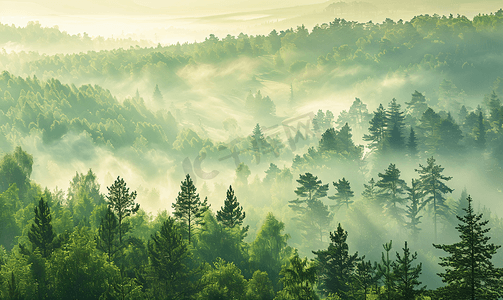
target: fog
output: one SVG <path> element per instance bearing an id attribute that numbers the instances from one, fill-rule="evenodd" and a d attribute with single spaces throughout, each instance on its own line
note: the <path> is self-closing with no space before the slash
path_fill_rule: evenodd
<path id="1" fill-rule="evenodd" d="M 431 247 L 432 243 L 456 243 L 458 236 L 456 215 L 464 204 L 465 192 L 474 198 L 474 208 L 492 221 L 494 243 L 502 244 L 503 148 L 503 76 L 501 3 L 494 1 L 367 1 L 363 2 L 285 1 L 120 1 L 0 1 L 0 72 L 0 149 L 3 157 L 19 147 L 33 158 L 32 189 L 40 194 L 45 188 L 65 198 L 74 176 L 92 171 L 103 195 L 119 176 L 138 194 L 137 201 L 151 221 L 163 211 L 170 213 L 186 174 L 190 174 L 202 199 L 207 198 L 212 213 L 222 208 L 228 187 L 232 185 L 247 216 L 243 224 L 250 226 L 244 242 L 253 243 L 269 211 L 284 223 L 289 242 L 303 256 L 314 258 L 313 250 L 327 248 L 329 235 L 340 222 L 348 232 L 349 250 L 379 262 L 383 244 L 393 239 L 393 256 L 407 242 L 423 264 L 421 279 L 431 290 L 441 286 L 439 258 L 442 252 Z M 445 193 L 445 214 L 435 227 L 431 205 L 422 206 L 419 236 L 414 237 L 400 222 L 388 214 L 386 205 L 362 195 L 371 178 L 378 182 L 393 163 L 409 188 L 431 156 L 442 166 L 447 186 L 454 191 Z M 329 186 L 327 197 L 319 199 L 333 216 L 325 227 L 319 225 L 322 241 L 307 230 L 319 217 L 311 214 L 308 225 L 298 223 L 296 212 L 291 208 L 300 175 L 310 173 Z M 343 178 L 351 182 L 353 204 L 334 208 L 335 182 Z M 386 111 L 383 140 L 374 140 L 371 131 L 380 103 Z M 392 99 L 399 105 L 398 138 L 392 141 Z M 26 227 L 26 209 L 17 207 L 16 221 Z M 410 146 L 409 131 L 416 131 L 417 149 Z M 405 191 L 398 206 L 405 213 L 407 201 Z M 16 240 L 28 239 L 22 227 Z M 22 199 L 31 212 L 33 199 Z M 500 268 L 503 254 L 498 253 L 495 260 Z M 254 132 L 259 125 L 263 138 Z M 347 124 L 351 134 L 344 133 Z"/>

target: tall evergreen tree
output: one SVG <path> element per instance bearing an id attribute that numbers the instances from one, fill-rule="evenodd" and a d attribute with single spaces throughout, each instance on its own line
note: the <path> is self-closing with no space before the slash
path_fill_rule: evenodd
<path id="1" fill-rule="evenodd" d="M 148 243 L 148 254 L 152 272 L 154 276 L 155 280 L 154 284 L 155 298 L 160 299 L 188 299 L 191 292 L 192 285 L 190 279 L 191 272 L 188 266 L 190 257 L 190 252 L 187 244 L 182 237 L 181 230 L 173 218 L 169 217 L 164 222 L 158 232 L 152 236 Z"/>
<path id="2" fill-rule="evenodd" d="M 364 184 L 364 191 L 362 192 L 362 196 L 366 199 L 371 202 L 374 202 L 377 198 L 377 188 L 375 184 L 375 181 L 372 177 L 371 180 L 367 183 L 369 184 Z"/>
<path id="3" fill-rule="evenodd" d="M 476 143 L 477 147 L 481 149 L 485 149 L 486 143 L 486 131 L 484 122 L 484 118 L 482 112 L 479 112 L 478 119 L 478 121 L 476 129 Z"/>
<path id="4" fill-rule="evenodd" d="M 118 176 L 114 183 L 109 187 L 107 187 L 108 191 L 107 199 L 108 205 L 111 209 L 116 215 L 118 221 L 119 233 L 119 242 L 122 244 L 123 235 L 128 231 L 128 226 L 123 222 L 126 218 L 138 212 L 140 205 L 134 202 L 137 195 L 136 191 L 130 192 L 124 180 Z"/>
<path id="5" fill-rule="evenodd" d="M 410 132 L 407 144 L 407 148 L 408 156 L 412 159 L 416 158 L 418 152 L 417 147 L 418 146 L 417 142 L 417 138 L 415 133 L 412 127 L 410 128 Z"/>
<path id="6" fill-rule="evenodd" d="M 162 103 L 163 101 L 163 97 L 161 92 L 158 86 L 158 84 L 157 83 L 154 89 L 153 96 L 153 100 L 158 103 Z M 139 97 L 139 94 L 138 95 Z"/>
<path id="7" fill-rule="evenodd" d="M 391 149 L 397 151 L 403 150 L 405 146 L 405 140 L 403 136 L 404 126 L 404 118 L 405 120 L 404 112 L 400 110 L 401 106 L 400 103 L 399 105 L 394 97 L 389 104 L 386 113 L 386 119 L 387 121 L 386 126 L 388 143 Z"/>
<path id="8" fill-rule="evenodd" d="M 404 197 L 406 184 L 404 180 L 400 179 L 400 171 L 396 168 L 395 164 L 390 164 L 384 173 L 379 173 L 378 175 L 381 179 L 375 185 L 380 188 L 378 198 L 380 201 L 386 214 L 394 218 L 399 224 L 403 224 L 403 218 L 404 210 L 401 206 L 405 203 L 406 199 Z"/>
<path id="9" fill-rule="evenodd" d="M 297 181 L 300 184 L 294 192 L 300 197 L 305 199 L 297 199 L 289 201 L 289 205 L 298 215 L 297 220 L 299 224 L 305 232 L 306 237 L 312 238 L 314 233 L 319 232 L 320 243 L 323 239 L 323 230 L 329 225 L 332 216 L 327 207 L 320 199 L 327 196 L 328 184 L 323 185 L 321 180 L 318 180 L 318 177 L 314 176 L 310 173 L 305 173 L 304 175 L 300 175 Z"/>
<path id="10" fill-rule="evenodd" d="M 425 287 L 421 287 L 417 289 L 421 284 L 419 277 L 422 271 L 422 262 L 415 266 L 412 266 L 413 261 L 417 258 L 417 252 L 411 254 L 406 241 L 403 250 L 403 257 L 396 251 L 396 260 L 392 263 L 394 282 L 397 294 L 395 299 L 400 300 L 407 300 L 416 299 L 425 289 Z"/>
<path id="11" fill-rule="evenodd" d="M 201 203 L 200 198 L 198 193 L 196 193 L 196 188 L 192 180 L 187 173 L 185 180 L 181 182 L 181 191 L 179 192 L 175 203 L 171 204 L 175 211 L 174 212 L 175 217 L 179 219 L 184 225 L 187 232 L 188 238 L 188 242 L 190 245 L 193 232 L 195 226 L 201 223 L 203 215 L 207 208 Z"/>
<path id="12" fill-rule="evenodd" d="M 330 237 L 331 241 L 327 250 L 312 251 L 316 256 L 316 262 L 318 267 L 319 277 L 319 289 L 323 294 L 327 296 L 332 293 L 337 294 L 343 299 L 349 299 L 350 295 L 350 288 L 354 270 L 358 261 L 358 252 L 352 255 L 349 254 L 349 247 L 346 241 L 348 235 L 347 231 L 343 230 L 339 222 L 339 224 L 336 231 L 330 233 Z"/>
<path id="13" fill-rule="evenodd" d="M 424 196 L 423 192 L 420 187 L 420 181 L 416 179 L 412 179 L 411 186 L 406 188 L 408 195 L 409 204 L 407 205 L 406 216 L 407 219 L 405 225 L 414 240 L 417 240 L 420 230 L 419 225 L 421 222 L 420 220 L 422 216 L 419 215 L 425 204 L 422 200 Z"/>
<path id="14" fill-rule="evenodd" d="M 386 112 L 381 103 L 377 110 L 373 112 L 375 114 L 369 122 L 370 126 L 368 129 L 369 133 L 363 136 L 363 140 L 370 142 L 369 147 L 374 151 L 381 148 L 383 141 L 385 140 L 387 128 L 387 119 Z"/>
<path id="15" fill-rule="evenodd" d="M 392 240 L 388 243 L 383 244 L 383 247 L 386 253 L 386 255 L 382 253 L 381 263 L 378 265 L 378 269 L 379 277 L 385 278 L 384 279 L 385 294 L 383 295 L 383 299 L 389 300 L 394 299 L 395 291 L 395 287 L 393 277 L 392 266 L 392 262 L 389 256 L 390 252 L 392 248 Z"/>
<path id="16" fill-rule="evenodd" d="M 118 223 L 117 218 L 112 210 L 108 207 L 103 218 L 101 219 L 101 223 L 98 229 L 98 233 L 97 248 L 107 254 L 108 261 L 111 262 L 115 254 L 118 250 L 120 246 L 119 241 L 119 227 Z"/>
<path id="17" fill-rule="evenodd" d="M 43 257 L 48 258 L 52 252 L 53 248 L 53 241 L 56 236 L 51 223 L 52 216 L 47 202 L 42 198 L 41 198 L 38 203 L 34 210 L 35 215 L 34 222 L 31 227 L 28 233 L 28 237 L 32 245 L 33 251 L 37 248 L 39 249 Z"/>
<path id="18" fill-rule="evenodd" d="M 489 242 L 490 238 L 487 234 L 491 228 L 485 228 L 489 221 L 482 221 L 482 214 L 476 214 L 473 209 L 472 204 L 472 198 L 468 196 L 468 207 L 464 209 L 466 215 L 457 217 L 460 223 L 456 228 L 460 234 L 460 241 L 450 245 L 441 244 L 432 246 L 438 249 L 444 250 L 449 256 L 440 258 L 441 260 L 440 265 L 445 268 L 445 272 L 438 274 L 447 286 L 440 288 L 439 291 L 443 299 L 475 300 L 476 299 L 497 299 L 503 296 L 503 278 L 502 280 L 503 269 L 494 267 L 491 261 L 492 257 L 501 246 Z"/>
<path id="19" fill-rule="evenodd" d="M 371 291 L 373 286 L 377 283 L 377 279 L 376 274 L 377 264 L 372 265 L 371 261 L 366 261 L 363 259 L 356 264 L 356 269 L 354 277 L 356 285 L 358 289 L 363 295 L 363 300 L 367 300 L 367 294 Z"/>
<path id="20" fill-rule="evenodd" d="M 333 184 L 337 191 L 335 195 L 333 196 L 328 197 L 328 198 L 336 201 L 335 208 L 339 208 L 344 205 L 348 208 L 349 208 L 349 204 L 355 202 L 350 199 L 354 197 L 354 193 L 351 189 L 349 181 L 348 181 L 343 177 L 343 178 L 338 180 L 338 182 L 333 182 Z"/>
<path id="21" fill-rule="evenodd" d="M 444 194 L 448 193 L 452 193 L 453 189 L 447 187 L 444 181 L 448 181 L 452 179 L 452 177 L 448 177 L 441 174 L 445 169 L 435 163 L 435 159 L 432 157 L 427 159 L 427 165 L 425 166 L 419 164 L 420 169 L 416 169 L 420 176 L 421 188 L 422 192 L 426 198 L 424 201 L 425 205 L 429 205 L 433 212 L 433 216 L 435 236 L 435 242 L 437 238 L 437 230 L 438 216 L 447 217 L 448 212 L 448 208 L 445 202 Z"/>
<path id="22" fill-rule="evenodd" d="M 266 140 L 263 134 L 259 124 L 257 123 L 254 129 L 250 138 L 251 146 L 255 157 L 255 161 L 257 164 L 260 163 L 260 155 L 267 152 L 270 147 L 270 145 Z"/>
<path id="23" fill-rule="evenodd" d="M 216 216 L 218 221 L 222 223 L 225 227 L 233 228 L 237 225 L 238 226 L 242 225 L 243 221 L 245 217 L 245 213 L 243 210 L 242 206 L 240 206 L 236 196 L 235 197 L 234 191 L 230 185 L 227 191 L 227 196 L 224 202 L 224 206 L 217 212 Z"/>

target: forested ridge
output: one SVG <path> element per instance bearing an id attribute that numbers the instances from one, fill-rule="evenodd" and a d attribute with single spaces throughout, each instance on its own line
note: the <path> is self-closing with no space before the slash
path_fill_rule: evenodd
<path id="1" fill-rule="evenodd" d="M 337 19 L 309 30 L 304 27 L 271 32 L 268 36 L 208 37 L 206 42 L 83 52 L 97 41 L 30 24 L 25 29 L 2 25 L 5 41 L 40 46 L 75 41 L 80 52 L 54 55 L 19 51 L 0 53 L 0 148 L 3 153 L 0 172 L 0 299 L 497 299 L 503 296 L 503 269 L 501 248 L 503 233 L 500 205 L 503 170 L 503 61 L 498 54 L 503 40 L 503 11 L 477 17 L 424 15 L 405 21 L 387 20 L 381 24 L 353 22 Z M 66 190 L 46 188 L 38 182 L 64 164 L 75 173 Z M 100 172 L 109 167 L 107 154 L 127 167 L 111 167 L 106 185 L 88 165 L 96 161 Z M 335 93 L 347 94 L 349 85 L 359 97 L 341 102 L 331 99 Z M 160 183 L 169 187 L 168 194 L 159 195 Z M 326 96 L 331 104 L 317 100 Z"/>

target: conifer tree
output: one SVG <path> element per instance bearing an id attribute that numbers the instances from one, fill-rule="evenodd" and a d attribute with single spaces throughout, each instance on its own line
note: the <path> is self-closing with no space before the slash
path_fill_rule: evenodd
<path id="1" fill-rule="evenodd" d="M 474 300 L 475 299 L 497 299 L 503 296 L 503 278 L 502 280 L 503 269 L 499 268 L 495 268 L 491 260 L 501 246 L 489 242 L 490 238 L 487 234 L 491 228 L 485 228 L 489 221 L 482 221 L 482 214 L 476 214 L 473 209 L 472 204 L 472 198 L 468 196 L 468 207 L 464 209 L 466 215 L 457 217 L 460 222 L 456 228 L 460 234 L 460 241 L 451 245 L 439 244 L 433 244 L 435 248 L 443 250 L 448 253 L 448 257 L 441 257 L 440 266 L 445 267 L 445 272 L 438 274 L 447 285 L 439 289 L 440 296 L 444 299 Z"/>
<path id="2" fill-rule="evenodd" d="M 486 139 L 485 135 L 486 135 L 485 129 L 484 118 L 482 112 L 479 112 L 478 119 L 478 121 L 476 129 L 476 143 L 477 147 L 481 149 L 485 149 L 486 143 Z"/>
<path id="3" fill-rule="evenodd" d="M 116 215 L 118 221 L 119 233 L 119 243 L 122 244 L 122 240 L 123 236 L 128 230 L 127 225 L 123 222 L 126 218 L 138 212 L 140 205 L 134 202 L 137 195 L 136 191 L 130 192 L 124 180 L 118 176 L 114 183 L 109 187 L 107 187 L 108 191 L 107 199 L 108 205 L 110 208 Z"/>
<path id="4" fill-rule="evenodd" d="M 354 197 L 354 193 L 351 189 L 349 181 L 348 181 L 343 177 L 344 178 L 338 180 L 338 182 L 333 182 L 333 184 L 337 191 L 335 195 L 333 196 L 328 197 L 328 198 L 336 201 L 335 208 L 339 208 L 344 205 L 346 205 L 346 208 L 349 208 L 349 204 L 355 202 L 350 199 Z"/>
<path id="5" fill-rule="evenodd" d="M 156 84 L 153 94 L 153 100 L 158 103 L 162 103 L 163 101 L 163 97 L 161 92 L 158 86 L 158 84 Z M 137 89 L 137 94 L 139 99 L 139 94 Z"/>
<path id="6" fill-rule="evenodd" d="M 365 134 L 362 140 L 370 142 L 369 147 L 374 151 L 378 149 L 382 146 L 382 142 L 385 140 L 387 128 L 387 120 L 386 111 L 381 103 L 376 111 L 374 111 L 374 115 L 370 121 L 369 120 L 370 127 L 368 128 L 369 134 Z"/>
<path id="7" fill-rule="evenodd" d="M 148 255 L 154 277 L 156 280 L 154 289 L 157 299 L 185 299 L 190 293 L 192 285 L 190 279 L 191 272 L 188 267 L 190 252 L 187 245 L 182 236 L 181 231 L 174 219 L 169 216 L 157 233 L 152 236 L 148 243 Z"/>
<path id="8" fill-rule="evenodd" d="M 384 173 L 379 173 L 378 176 L 382 178 L 375 185 L 380 188 L 378 198 L 383 206 L 384 212 L 395 219 L 400 224 L 404 224 L 403 219 L 404 209 L 400 206 L 405 203 L 406 199 L 404 197 L 406 184 L 404 180 L 400 179 L 400 171 L 396 168 L 395 164 L 390 164 Z"/>
<path id="9" fill-rule="evenodd" d="M 377 188 L 375 184 L 375 182 L 373 178 L 371 178 L 371 180 L 367 183 L 369 184 L 364 184 L 364 191 L 362 192 L 362 196 L 366 199 L 371 202 L 373 202 L 376 200 L 377 196 Z"/>
<path id="10" fill-rule="evenodd" d="M 328 225 L 333 215 L 328 211 L 328 207 L 319 199 L 327 196 L 328 184 L 323 185 L 321 180 L 318 180 L 318 177 L 314 176 L 310 173 L 305 173 L 304 175 L 300 175 L 297 181 L 300 184 L 294 192 L 300 197 L 305 199 L 297 199 L 289 201 L 289 205 L 298 215 L 297 220 L 305 232 L 306 230 L 306 237 L 310 237 L 317 232 L 319 233 L 320 241 L 322 241 L 323 231 Z"/>
<path id="11" fill-rule="evenodd" d="M 386 253 L 386 255 L 382 253 L 381 263 L 378 266 L 379 277 L 384 277 L 384 284 L 385 290 L 384 299 L 389 300 L 393 299 L 395 292 L 395 287 L 393 277 L 392 266 L 392 262 L 389 256 L 390 252 L 392 248 L 392 240 L 388 243 L 383 244 L 383 247 Z"/>
<path id="12" fill-rule="evenodd" d="M 336 231 L 330 233 L 330 243 L 327 250 L 312 251 L 316 256 L 316 262 L 318 267 L 319 277 L 319 289 L 324 295 L 337 294 L 343 299 L 348 299 L 350 295 L 350 288 L 355 268 L 358 261 L 358 252 L 352 255 L 349 254 L 349 247 L 346 241 L 348 235 L 347 231 L 343 230 L 339 222 L 339 224 Z"/>
<path id="13" fill-rule="evenodd" d="M 242 225 L 243 221 L 245 217 L 245 213 L 243 210 L 242 206 L 240 206 L 236 196 L 235 197 L 234 191 L 230 185 L 227 191 L 227 196 L 224 202 L 224 206 L 218 211 L 216 216 L 218 221 L 222 223 L 225 226 L 229 228 L 233 228 L 237 225 L 238 226 Z"/>
<path id="14" fill-rule="evenodd" d="M 444 194 L 448 193 L 452 193 L 453 190 L 445 185 L 444 181 L 448 181 L 452 179 L 452 177 L 448 177 L 441 174 L 445 169 L 435 163 L 435 159 L 432 157 L 427 159 L 427 165 L 425 166 L 419 164 L 420 169 L 416 169 L 420 176 L 421 190 L 425 197 L 424 205 L 429 205 L 433 212 L 433 216 L 435 236 L 435 242 L 437 238 L 437 230 L 438 216 L 447 217 L 448 212 L 448 208 L 445 202 Z"/>
<path id="15" fill-rule="evenodd" d="M 387 119 L 386 127 L 387 133 L 388 143 L 391 149 L 398 151 L 402 150 L 405 146 L 405 141 L 403 136 L 404 126 L 404 118 L 405 120 L 404 112 L 400 110 L 401 106 L 400 103 L 399 105 L 394 97 L 389 104 L 386 113 L 386 121 Z"/>
<path id="16" fill-rule="evenodd" d="M 367 295 L 371 290 L 373 285 L 376 284 L 377 280 L 376 274 L 377 264 L 372 265 L 371 261 L 366 261 L 363 259 L 356 264 L 356 268 L 355 277 L 356 285 L 363 295 L 363 299 L 365 300 L 367 299 Z"/>
<path id="17" fill-rule="evenodd" d="M 56 236 L 52 227 L 51 220 L 51 214 L 50 209 L 47 202 L 42 198 L 39 201 L 38 206 L 35 207 L 34 211 L 35 215 L 34 222 L 31 227 L 28 233 L 28 237 L 32 245 L 34 251 L 37 247 L 39 249 L 43 257 L 47 258 L 51 254 L 53 249 L 52 245 L 53 241 Z"/>
<path id="18" fill-rule="evenodd" d="M 425 197 L 420 187 L 420 181 L 416 179 L 412 179 L 411 186 L 406 188 L 408 195 L 409 204 L 407 205 L 406 216 L 407 220 L 405 225 L 411 234 L 414 240 L 417 240 L 420 230 L 419 225 L 421 222 L 420 220 L 422 216 L 418 215 L 423 208 L 425 203 L 421 200 Z"/>
<path id="19" fill-rule="evenodd" d="M 407 149 L 409 157 L 412 159 L 416 158 L 418 152 L 417 147 L 418 146 L 417 142 L 417 138 L 415 133 L 412 127 L 411 127 L 408 141 L 407 145 Z"/>
<path id="20" fill-rule="evenodd" d="M 395 299 L 400 300 L 405 300 L 416 299 L 425 289 L 425 287 L 421 287 L 417 289 L 421 284 L 419 277 L 422 271 L 422 262 L 415 266 L 412 266 L 413 261 L 417 258 L 417 252 L 411 254 L 406 241 L 403 250 L 403 257 L 396 251 L 396 260 L 392 263 L 394 283 L 397 295 L 396 295 Z"/>
<path id="21" fill-rule="evenodd" d="M 200 198 L 198 193 L 196 193 L 196 188 L 192 180 L 187 173 L 185 180 L 181 182 L 181 190 L 178 194 L 176 201 L 172 206 L 175 210 L 174 213 L 175 217 L 179 219 L 184 225 L 188 235 L 188 243 L 191 244 L 191 238 L 193 234 L 193 230 L 195 226 L 201 223 L 203 215 L 207 208 L 201 203 Z"/>
<path id="22" fill-rule="evenodd" d="M 428 109 L 428 105 L 426 103 L 426 99 L 424 95 L 416 90 L 412 95 L 411 101 L 409 102 L 404 102 L 407 106 L 406 113 L 417 119 L 419 119 L 426 109 Z"/>
<path id="23" fill-rule="evenodd" d="M 259 124 L 257 123 L 254 129 L 250 138 L 251 140 L 251 146 L 254 153 L 256 164 L 260 163 L 260 155 L 267 152 L 270 147 L 269 143 L 266 140 L 263 134 Z"/>
<path id="24" fill-rule="evenodd" d="M 105 214 L 101 221 L 100 227 L 98 229 L 98 235 L 97 248 L 107 254 L 108 261 L 111 262 L 115 254 L 118 250 L 120 246 L 118 238 L 119 236 L 119 228 L 117 218 L 113 212 L 110 207 L 107 207 Z"/>

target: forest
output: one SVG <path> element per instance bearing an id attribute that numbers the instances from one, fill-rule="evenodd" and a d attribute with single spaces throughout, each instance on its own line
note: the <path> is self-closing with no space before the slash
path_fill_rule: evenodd
<path id="1" fill-rule="evenodd" d="M 162 45 L 145 40 L 117 39 L 72 34 L 31 21 L 25 28 L 0 23 L 0 210 L 0 299 L 285 299 L 502 299 L 503 291 L 503 212 L 502 207 L 503 169 L 503 9 L 471 18 L 463 16 L 419 15 L 409 20 L 358 23 L 338 18 L 310 29 L 304 26 L 272 31 L 267 35 L 209 36 L 202 42 Z"/>

